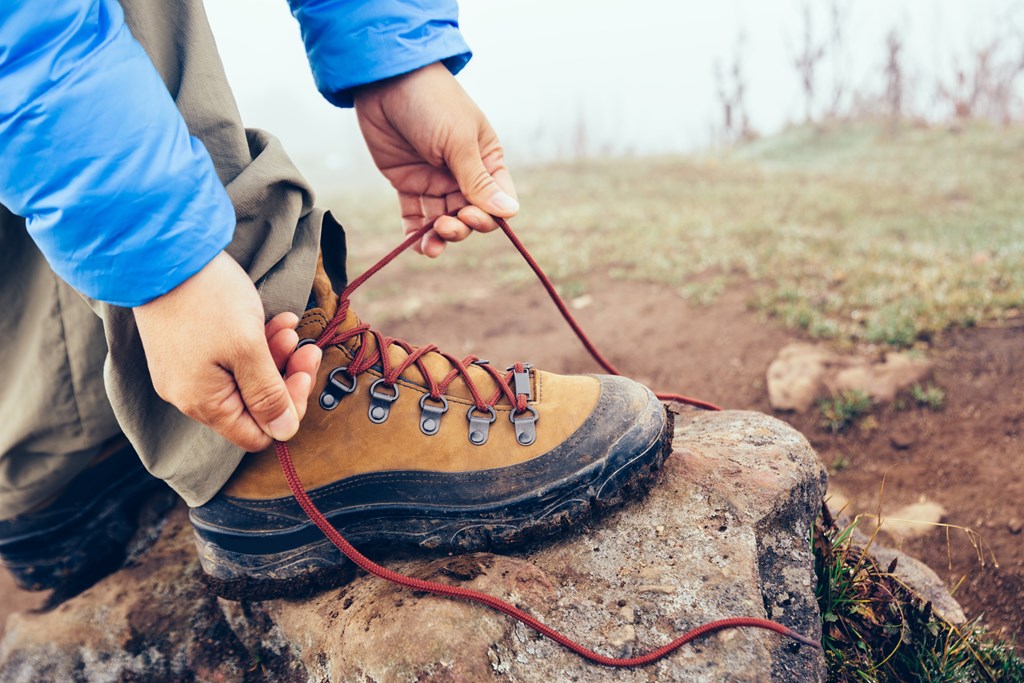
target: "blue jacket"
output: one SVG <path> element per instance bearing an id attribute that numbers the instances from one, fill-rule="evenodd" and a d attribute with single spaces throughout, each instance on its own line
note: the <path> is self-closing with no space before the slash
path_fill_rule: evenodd
<path id="1" fill-rule="evenodd" d="M 126 26 L 117 0 L 5 0 L 0 19 L 0 203 L 27 219 L 28 230 L 54 270 L 72 286 L 91 298 L 123 306 L 139 305 L 169 291 L 202 268 L 231 241 L 235 225 L 234 211 L 203 144 L 191 135 L 152 63 Z M 471 58 L 458 29 L 456 0 L 288 0 L 293 15 L 297 18 L 317 86 L 326 99 L 341 107 L 352 106 L 352 88 L 442 61 L 454 74 Z"/>

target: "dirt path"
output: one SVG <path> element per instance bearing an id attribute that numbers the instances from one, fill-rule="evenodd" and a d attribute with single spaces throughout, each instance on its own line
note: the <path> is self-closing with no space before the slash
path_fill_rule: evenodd
<path id="1" fill-rule="evenodd" d="M 971 618 L 984 614 L 991 626 L 1002 627 L 1024 643 L 1024 538 L 1019 529 L 1024 514 L 1024 328 L 966 330 L 950 333 L 936 342 L 930 354 L 936 361 L 935 382 L 946 390 L 945 407 L 938 412 L 915 407 L 898 411 L 889 406 L 876 411 L 877 427 L 867 433 L 856 429 L 836 436 L 820 429 L 816 412 L 799 416 L 780 414 L 803 431 L 829 465 L 843 459 L 850 464 L 832 475 L 832 485 L 850 499 L 853 512 L 875 512 L 884 475 L 883 513 L 924 499 L 938 503 L 946 510 L 942 522 L 976 529 L 985 548 L 986 564 L 980 566 L 977 549 L 963 532 L 935 528 L 903 544 L 907 551 L 928 563 L 952 588 L 966 576 L 956 593 Z M 576 313 L 595 341 L 623 371 L 657 389 L 688 393 L 729 407 L 770 411 L 764 373 L 780 348 L 800 337 L 749 310 L 750 286 L 733 286 L 711 305 L 693 307 L 669 287 L 618 282 L 606 287 L 596 280 L 590 283 L 591 304 Z M 455 353 L 475 353 L 502 363 L 520 358 L 559 372 L 590 372 L 596 370 L 539 287 L 530 287 L 511 295 L 480 290 L 479 278 L 447 283 L 452 291 L 474 291 L 472 300 L 421 311 L 410 318 L 381 325 L 382 330 L 415 343 L 432 342 Z M 354 305 L 371 322 L 393 309 L 394 302 L 381 301 L 362 307 Z"/>

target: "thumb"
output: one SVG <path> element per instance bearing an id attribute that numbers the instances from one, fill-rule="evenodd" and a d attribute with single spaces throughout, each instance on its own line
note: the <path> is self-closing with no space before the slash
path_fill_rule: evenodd
<path id="1" fill-rule="evenodd" d="M 295 435 L 299 426 L 299 418 L 285 382 L 275 364 L 265 340 L 255 341 L 248 350 L 244 352 L 236 365 L 232 370 L 243 401 L 249 413 L 262 430 L 268 435 L 280 441 L 286 441 Z"/>
<path id="2" fill-rule="evenodd" d="M 515 215 L 519 209 L 518 201 L 503 190 L 484 164 L 478 143 L 473 137 L 457 142 L 447 158 L 446 162 L 462 193 L 468 202 L 493 215 L 509 218 Z M 495 171 L 505 168 L 500 154 L 489 154 L 489 158 L 497 157 L 497 167 Z"/>

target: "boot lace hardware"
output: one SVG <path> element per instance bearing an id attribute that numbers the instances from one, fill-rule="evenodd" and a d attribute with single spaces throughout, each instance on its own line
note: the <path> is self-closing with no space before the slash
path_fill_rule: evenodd
<path id="1" fill-rule="evenodd" d="M 444 395 L 434 397 L 429 394 L 423 394 L 419 402 L 421 410 L 420 425 L 421 432 L 428 436 L 434 435 L 440 430 L 441 420 L 444 414 L 448 412 L 449 406 L 448 401 Z M 440 402 L 440 406 L 432 405 L 427 403 L 428 399 Z"/>
<path id="2" fill-rule="evenodd" d="M 381 378 L 372 383 L 370 389 L 371 402 L 368 412 L 369 419 L 376 424 L 380 424 L 386 421 L 389 415 L 391 406 L 399 397 L 399 388 L 397 384 L 388 384 L 385 378 Z M 382 387 L 388 387 L 392 393 L 388 393 L 379 389 Z"/>
<path id="3" fill-rule="evenodd" d="M 343 397 L 354 392 L 358 384 L 358 378 L 355 373 L 350 373 L 348 367 L 343 366 L 333 369 L 328 377 L 327 385 L 319 397 L 319 404 L 325 410 L 330 411 L 337 407 Z M 347 378 L 347 384 L 343 378 Z"/>
<path id="4" fill-rule="evenodd" d="M 486 443 L 488 439 L 490 425 L 496 421 L 496 412 L 493 407 L 487 405 L 487 417 L 480 417 L 477 413 L 480 409 L 474 405 L 467 410 L 467 418 L 469 422 L 469 441 L 475 445 L 482 445 Z"/>
<path id="5" fill-rule="evenodd" d="M 523 413 L 530 413 L 530 415 L 524 417 L 515 412 L 510 412 L 509 419 L 514 425 L 517 443 L 523 446 L 528 446 L 533 444 L 536 440 L 536 423 L 538 420 L 538 414 L 536 409 L 529 405 Z"/>
<path id="6" fill-rule="evenodd" d="M 507 369 L 512 375 L 512 383 L 513 391 L 516 396 L 516 408 L 510 413 L 509 418 L 514 426 L 517 443 L 523 446 L 532 445 L 536 440 L 536 423 L 539 417 L 536 409 L 528 405 L 528 401 L 532 399 L 532 390 L 529 372 L 531 364 L 517 363 Z"/>
<path id="7" fill-rule="evenodd" d="M 690 642 L 721 630 L 743 627 L 769 630 L 807 646 L 821 650 L 820 643 L 774 621 L 752 617 L 727 618 L 706 623 L 680 635 L 670 642 L 648 652 L 631 657 L 609 657 L 589 649 L 550 627 L 521 609 L 497 597 L 475 590 L 406 576 L 375 563 L 357 550 L 333 527 L 312 501 L 299 478 L 287 444 L 274 442 L 280 467 L 297 502 L 309 518 L 346 557 L 363 570 L 387 581 L 412 589 L 479 603 L 507 615 L 587 660 L 608 667 L 641 667 L 658 661 Z M 323 348 L 369 332 L 369 326 L 364 324 L 342 333 L 336 330 L 345 321 L 351 293 L 401 253 L 420 240 L 434 225 L 429 224 L 410 235 L 398 246 L 351 283 L 340 296 L 339 311 L 315 343 Z M 537 276 L 563 317 L 598 364 L 611 374 L 622 374 L 603 357 L 579 326 L 549 280 L 504 219 L 496 218 L 498 225 Z M 465 374 L 466 364 L 476 363 L 501 380 L 495 402 L 504 394 L 517 409 L 512 413 L 526 411 L 526 395 L 516 392 L 507 384 L 516 382 L 513 373 L 503 376 L 488 364 L 473 357 L 459 361 L 445 354 L 455 369 L 439 384 L 424 372 L 431 386 L 430 396 L 438 397 L 457 374 Z M 657 394 L 663 400 L 680 402 L 708 410 L 720 410 L 717 405 L 677 394 Z M 365 365 L 366 345 L 361 343 L 355 357 L 348 367 L 352 379 L 373 365 L 373 361 Z M 467 414 L 472 425 L 476 409 L 489 414 L 493 412 L 493 403 L 484 402 L 476 388 L 467 378 L 475 404 Z M 414 352 L 397 367 L 407 369 L 433 347 L 425 347 Z M 389 374 L 385 368 L 385 377 L 395 384 L 402 370 Z M 378 345 L 385 349 L 381 365 L 387 362 L 386 345 Z"/>

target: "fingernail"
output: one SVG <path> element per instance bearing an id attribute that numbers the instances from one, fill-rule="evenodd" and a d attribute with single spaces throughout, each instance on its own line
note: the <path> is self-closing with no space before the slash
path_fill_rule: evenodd
<path id="1" fill-rule="evenodd" d="M 299 425 L 297 416 L 293 410 L 289 409 L 273 420 L 267 426 L 270 434 L 273 438 L 279 441 L 286 441 L 296 434 Z"/>
<path id="2" fill-rule="evenodd" d="M 504 192 L 499 191 L 492 196 L 490 200 L 491 205 L 499 211 L 504 213 L 507 212 L 511 213 L 518 212 L 519 208 L 519 204 L 517 200 Z"/>

